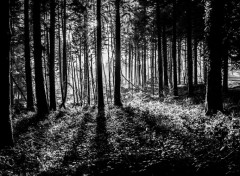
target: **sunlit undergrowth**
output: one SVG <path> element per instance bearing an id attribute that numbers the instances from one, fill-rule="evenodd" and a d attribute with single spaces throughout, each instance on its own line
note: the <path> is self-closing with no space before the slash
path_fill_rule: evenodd
<path id="1" fill-rule="evenodd" d="M 14 148 L 0 151 L 0 175 L 114 175 L 122 176 L 129 175 L 149 175 L 153 176 L 160 175 L 197 175 L 201 176 L 210 175 L 238 175 L 240 172 L 239 168 L 240 164 L 240 131 L 240 120 L 238 114 L 225 115 L 221 113 L 211 117 L 205 116 L 203 104 L 197 104 L 188 99 L 181 99 L 171 96 L 163 98 L 159 101 L 158 97 L 150 96 L 143 93 L 138 93 L 124 100 L 124 107 L 120 108 L 106 107 L 105 114 L 98 115 L 94 108 L 86 110 L 77 107 L 71 109 L 58 111 L 50 114 L 46 120 L 39 121 L 33 113 L 24 114 L 14 117 L 15 140 L 16 144 Z"/>

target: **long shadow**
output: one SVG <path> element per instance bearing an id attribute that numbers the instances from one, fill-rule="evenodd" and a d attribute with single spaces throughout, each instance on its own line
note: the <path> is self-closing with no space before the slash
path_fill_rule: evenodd
<path id="1" fill-rule="evenodd" d="M 18 139 L 19 136 L 29 131 L 30 128 L 38 128 L 39 121 L 40 122 L 44 120 L 46 119 L 42 117 L 41 118 L 38 114 L 34 114 L 32 117 L 24 118 L 16 123 L 15 127 L 14 128 L 14 138 L 17 139 Z M 64 116 L 65 114 L 65 113 L 60 111 L 56 114 L 56 118 L 60 118 Z"/>
<path id="2" fill-rule="evenodd" d="M 78 130 L 76 135 L 73 140 L 72 146 L 71 146 L 70 150 L 68 150 L 65 154 L 62 164 L 63 166 L 67 166 L 68 165 L 72 162 L 79 161 L 83 159 L 80 157 L 84 157 L 78 152 L 81 152 L 81 147 L 83 147 L 84 146 L 80 146 L 86 141 L 87 137 L 88 127 L 88 123 L 90 123 L 93 119 L 92 120 L 92 115 L 88 113 L 85 113 L 81 122 L 78 127 Z"/>
<path id="3" fill-rule="evenodd" d="M 106 121 L 105 112 L 103 111 L 99 111 L 96 118 L 96 132 L 93 144 L 93 147 L 96 153 L 96 155 L 95 165 L 92 169 L 92 175 L 102 175 L 101 172 L 106 169 L 108 161 L 109 161 L 109 157 L 108 155 L 110 151 L 110 148 L 108 140 L 108 134 L 106 126 Z"/>
<path id="4" fill-rule="evenodd" d="M 97 152 L 97 157 L 100 158 L 109 151 L 108 139 L 108 135 L 106 127 L 106 120 L 105 113 L 106 112 L 102 111 L 98 113 L 96 120 L 97 124 L 96 129 L 95 143 L 95 147 Z"/>
<path id="5" fill-rule="evenodd" d="M 171 157 L 163 158 L 160 153 L 156 153 L 160 156 L 153 156 L 152 160 L 155 160 L 155 163 L 145 167 L 145 169 L 139 170 L 134 174 L 127 174 L 130 175 L 142 175 L 146 176 L 169 175 L 194 175 L 201 176 L 218 174 L 219 175 L 224 175 L 227 171 L 227 166 L 225 161 L 217 161 L 214 163 L 206 163 L 206 166 L 199 167 L 200 169 L 196 168 L 194 158 L 190 157 Z M 139 111 L 141 110 L 130 108 L 132 107 L 127 107 L 122 109 L 126 114 L 126 116 L 133 117 L 139 117 L 139 121 L 145 121 L 145 122 L 149 129 L 150 133 L 154 133 L 156 135 L 156 139 L 164 140 L 164 141 L 168 140 L 172 137 L 181 143 L 185 150 L 188 150 L 188 152 L 197 157 L 200 156 L 205 155 L 209 151 L 204 150 L 197 154 L 193 147 L 198 145 L 191 146 L 195 142 L 200 143 L 198 144 L 213 146 L 208 143 L 212 141 L 210 141 L 203 136 L 197 137 L 197 135 L 193 135 L 198 138 L 189 137 L 189 135 L 184 134 L 180 131 L 163 125 L 159 125 L 155 118 L 151 114 L 144 112 Z M 198 131 L 190 131 L 193 129 L 188 129 L 190 133 L 194 134 L 194 133 Z M 162 146 L 162 150 L 168 150 L 163 148 L 165 147 Z M 147 159 L 151 160 L 151 156 Z M 158 136 L 163 136 L 159 139 Z M 211 150 L 211 148 L 208 149 Z M 131 118 L 126 118 L 129 119 Z"/>

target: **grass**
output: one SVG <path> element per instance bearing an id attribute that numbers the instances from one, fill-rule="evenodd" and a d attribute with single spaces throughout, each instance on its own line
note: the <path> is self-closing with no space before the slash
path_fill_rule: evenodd
<path id="1" fill-rule="evenodd" d="M 226 98 L 225 107 L 228 108 L 237 106 L 234 111 L 229 111 L 228 115 L 220 113 L 210 117 L 204 115 L 204 107 L 200 94 L 196 99 L 200 101 L 191 101 L 184 96 L 174 97 L 170 96 L 160 99 L 143 92 L 135 93 L 132 97 L 127 91 L 122 97 L 127 97 L 124 101 L 124 106 L 121 108 L 110 107 L 106 108 L 104 113 L 98 115 L 95 109 L 88 109 L 74 108 L 51 113 L 46 120 L 39 121 L 33 113 L 23 113 L 13 118 L 15 133 L 14 133 L 16 145 L 10 149 L 0 151 L 0 175 L 78 175 L 99 175 L 128 176 L 141 175 L 145 176 L 170 175 L 194 175 L 198 176 L 215 175 L 240 175 L 240 123 L 238 105 L 232 103 L 231 98 Z"/>

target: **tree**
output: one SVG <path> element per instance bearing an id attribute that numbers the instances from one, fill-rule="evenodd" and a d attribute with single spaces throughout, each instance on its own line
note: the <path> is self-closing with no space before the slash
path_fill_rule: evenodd
<path id="1" fill-rule="evenodd" d="M 157 2 L 156 10 L 157 12 L 157 26 L 158 42 L 158 65 L 159 87 L 159 97 L 162 96 L 163 84 L 163 73 L 162 58 L 162 54 L 161 49 L 162 51 L 161 38 L 161 32 L 160 15 L 160 5 L 158 0 Z M 144 68 L 146 67 L 146 63 L 145 59 L 147 58 L 144 58 Z M 144 73 L 146 72 L 144 69 Z M 146 78 L 145 79 L 146 81 Z"/>
<path id="2" fill-rule="evenodd" d="M 2 59 L 1 63 L 0 76 L 2 84 L 1 89 L 2 93 L 1 100 L 3 103 L 0 107 L 1 112 L 0 129 L 0 148 L 1 148 L 14 145 L 13 144 L 13 140 L 12 125 L 9 106 L 10 104 L 10 95 L 9 84 L 10 86 L 9 77 L 9 72 L 10 66 L 9 61 L 10 41 L 11 39 L 9 17 L 10 17 L 9 12 L 9 0 L 6 0 L 2 2 L 1 7 L 2 24 L 1 41 L 2 42 L 1 49 L 1 55 Z"/>
<path id="3" fill-rule="evenodd" d="M 162 35 L 162 39 L 163 55 L 163 66 L 164 64 L 163 69 L 164 67 L 163 71 L 164 69 L 163 73 L 164 71 L 164 87 L 167 88 L 168 88 L 168 69 L 167 54 L 167 46 L 166 31 L 166 25 L 164 21 L 163 24 Z"/>
<path id="4" fill-rule="evenodd" d="M 59 74 L 62 74 L 62 82 L 61 80 L 62 88 L 62 102 L 60 106 L 65 108 L 65 105 L 67 97 L 68 80 L 68 76 L 67 61 L 67 47 L 66 34 L 67 30 L 66 25 L 67 21 L 66 10 L 66 0 L 64 0 L 63 5 L 63 16 L 62 25 L 63 41 L 63 48 L 62 65 L 62 73 Z"/>
<path id="5" fill-rule="evenodd" d="M 191 7 L 192 5 L 191 0 L 187 0 L 187 5 L 186 3 L 187 9 L 187 13 L 186 11 L 187 19 L 187 57 L 188 73 L 188 96 L 191 97 L 193 96 L 193 69 L 192 52 L 192 15 L 192 11 Z"/>
<path id="6" fill-rule="evenodd" d="M 97 33 L 97 79 L 98 97 L 98 110 L 100 111 L 104 110 L 104 104 L 103 89 L 102 72 L 102 46 L 101 39 L 102 41 L 101 32 L 101 0 L 97 0 Z"/>
<path id="7" fill-rule="evenodd" d="M 56 5 L 55 0 L 51 0 L 50 5 L 50 50 L 49 67 L 49 77 L 50 95 L 50 110 L 56 110 L 56 105 L 55 88 L 55 15 L 55 9 Z"/>
<path id="8" fill-rule="evenodd" d="M 177 23 L 177 19 L 176 4 L 176 0 L 174 0 L 173 3 L 173 39 L 172 43 L 173 41 L 172 49 L 173 65 L 173 92 L 174 96 L 177 96 L 178 95 L 177 78 L 177 55 L 176 48 L 177 40 L 176 36 L 177 34 L 176 27 Z"/>
<path id="9" fill-rule="evenodd" d="M 88 44 L 89 40 L 88 38 L 89 33 L 88 28 L 88 18 L 89 18 L 87 6 L 88 6 L 88 1 L 86 1 L 86 8 L 84 12 L 84 96 L 86 100 L 88 106 L 89 104 L 90 106 L 90 91 L 89 74 L 89 48 Z"/>
<path id="10" fill-rule="evenodd" d="M 224 0 L 220 1 L 214 0 L 209 0 L 205 2 L 205 13 L 206 11 L 205 17 L 206 25 L 205 29 L 206 35 L 206 42 L 208 50 L 209 62 L 208 76 L 207 80 L 206 97 L 205 111 L 207 115 L 211 115 L 212 114 L 217 113 L 218 110 L 221 111 L 223 110 L 222 97 L 221 73 L 222 63 L 223 38 L 223 34 L 224 8 L 225 3 Z"/>
<path id="11" fill-rule="evenodd" d="M 43 47 L 41 43 L 41 33 L 40 14 L 40 5 L 41 5 L 40 1 L 33 1 L 33 30 L 34 50 L 34 56 L 35 76 L 35 87 L 37 103 L 37 110 L 39 117 L 43 117 L 45 115 L 49 113 L 44 86 L 44 82 L 42 66 L 42 47 Z"/>
<path id="12" fill-rule="evenodd" d="M 25 72 L 26 78 L 27 96 L 27 109 L 32 110 L 34 110 L 33 91 L 32 84 L 32 73 L 31 69 L 30 52 L 30 45 L 29 28 L 29 0 L 24 0 L 24 41 L 25 49 L 24 47 L 25 57 Z"/>
<path id="13" fill-rule="evenodd" d="M 120 93 L 121 87 L 121 53 L 121 41 L 120 26 L 121 28 L 120 19 L 120 0 L 115 0 L 116 16 L 116 44 L 115 67 L 115 79 L 114 96 L 114 105 L 118 106 L 122 106 L 121 99 L 121 91 Z"/>

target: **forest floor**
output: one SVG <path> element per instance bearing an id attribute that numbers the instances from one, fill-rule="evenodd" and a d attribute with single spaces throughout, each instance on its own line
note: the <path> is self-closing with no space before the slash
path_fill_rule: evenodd
<path id="1" fill-rule="evenodd" d="M 161 100 L 156 96 L 151 96 L 147 93 L 140 91 L 135 91 L 133 95 L 129 92 L 124 92 L 123 97 L 124 107 L 118 108 L 111 106 L 106 106 L 105 112 L 101 114 L 97 114 L 97 109 L 93 107 L 83 109 L 79 107 L 70 108 L 66 110 L 61 110 L 51 113 L 46 120 L 39 121 L 36 117 L 34 113 L 27 112 L 16 115 L 13 120 L 14 129 L 15 145 L 13 148 L 0 151 L 0 175 L 14 175 L 65 176 L 69 175 L 84 176 L 98 175 L 111 176 L 153 176 L 186 175 L 184 176 L 240 175 L 240 114 L 239 99 L 240 93 L 232 89 L 224 98 L 225 113 L 219 113 L 213 116 L 205 116 L 204 111 L 204 95 L 201 86 L 195 89 L 195 99 L 190 99 L 186 98 L 186 87 L 179 87 L 180 97 L 167 96 Z"/>

